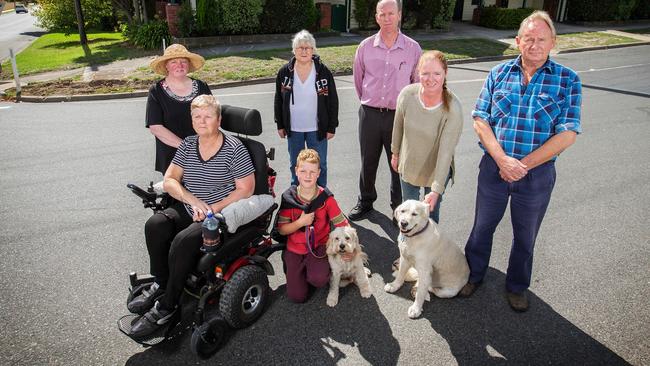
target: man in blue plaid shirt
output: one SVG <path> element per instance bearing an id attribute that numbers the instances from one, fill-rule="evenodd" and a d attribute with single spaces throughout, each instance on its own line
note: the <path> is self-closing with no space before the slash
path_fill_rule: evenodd
<path id="1" fill-rule="evenodd" d="M 535 240 L 550 199 L 556 176 L 554 162 L 558 155 L 575 142 L 576 135 L 580 133 L 581 83 L 577 74 L 572 70 L 550 60 L 549 55 L 555 44 L 555 30 L 552 21 L 546 12 L 536 11 L 521 22 L 516 42 L 521 54 L 518 58 L 498 65 L 492 69 L 484 84 L 472 115 L 474 119 L 474 129 L 480 140 L 479 146 L 486 152 L 480 163 L 474 225 L 464 250 L 471 270 L 468 282 L 460 292 L 459 296 L 470 296 L 482 282 L 488 268 L 494 232 L 502 218 L 509 200 L 513 230 L 513 238 L 506 278 L 507 303 L 516 311 L 526 311 L 528 307 L 527 290 L 530 284 Z"/>

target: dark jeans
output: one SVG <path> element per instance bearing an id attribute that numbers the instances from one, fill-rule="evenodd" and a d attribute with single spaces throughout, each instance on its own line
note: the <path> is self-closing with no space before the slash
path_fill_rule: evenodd
<path id="1" fill-rule="evenodd" d="M 290 300 L 297 303 L 301 303 L 307 300 L 310 286 L 318 288 L 323 287 L 329 283 L 330 269 L 328 260 L 326 254 L 326 245 L 317 246 L 314 251 L 316 255 L 321 256 L 325 255 L 323 258 L 317 258 L 310 253 L 305 255 L 301 255 L 285 250 L 283 253 L 283 259 L 286 266 L 286 285 L 287 295 Z"/>
<path id="2" fill-rule="evenodd" d="M 163 308 L 172 309 L 176 306 L 183 291 L 185 282 L 189 274 L 195 267 L 202 254 L 200 250 L 203 242 L 200 222 L 193 222 L 182 203 L 176 201 L 173 205 L 163 211 L 165 213 L 156 213 L 149 218 L 145 225 L 145 237 L 150 259 L 150 271 L 162 288 L 166 288 L 165 294 L 161 301 Z"/>
<path id="3" fill-rule="evenodd" d="M 474 226 L 466 244 L 465 252 L 471 272 L 468 282 L 477 283 L 482 281 L 486 273 L 489 263 L 493 241 L 493 233 L 501 220 L 510 199 L 511 218 L 513 230 L 513 237 L 506 279 L 506 289 L 511 292 L 521 293 L 529 287 L 531 278 L 535 240 L 550 200 L 556 177 L 554 162 L 549 161 L 529 171 L 525 177 L 515 183 L 508 183 L 501 179 L 497 163 L 486 153 L 481 160 L 477 191 Z"/>
<path id="4" fill-rule="evenodd" d="M 381 111 L 367 106 L 361 105 L 359 111 L 359 138 L 361 158 L 361 168 L 359 184 L 360 191 L 359 200 L 363 205 L 371 205 L 377 198 L 377 193 L 375 187 L 376 175 L 383 147 L 385 153 L 391 176 L 390 192 L 391 208 L 396 208 L 402 201 L 402 197 L 399 174 L 395 172 L 390 167 L 391 153 L 391 146 L 393 123 L 395 112 L 388 110 Z"/>
<path id="5" fill-rule="evenodd" d="M 287 137 L 290 162 L 291 182 L 292 185 L 298 185 L 298 182 L 295 170 L 298 155 L 303 149 L 307 148 L 314 149 L 319 154 L 321 171 L 316 183 L 322 187 L 327 187 L 327 158 L 328 142 L 327 137 L 320 141 L 318 138 L 318 131 L 306 132 L 299 132 L 291 131 L 290 137 Z"/>

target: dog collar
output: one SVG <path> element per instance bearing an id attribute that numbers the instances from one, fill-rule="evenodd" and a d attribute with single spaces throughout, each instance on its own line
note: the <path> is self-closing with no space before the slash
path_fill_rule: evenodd
<path id="1" fill-rule="evenodd" d="M 425 226 L 422 229 L 411 235 L 409 235 L 403 232 L 401 234 L 407 237 L 413 237 L 421 233 L 425 230 L 426 230 L 429 225 L 429 220 L 427 220 L 427 222 Z"/>

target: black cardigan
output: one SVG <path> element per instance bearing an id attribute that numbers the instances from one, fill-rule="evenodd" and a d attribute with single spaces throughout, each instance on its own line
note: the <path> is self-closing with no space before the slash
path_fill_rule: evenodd
<path id="1" fill-rule="evenodd" d="M 313 55 L 312 59 L 315 65 L 316 73 L 317 108 L 318 128 L 318 134 L 319 140 L 326 138 L 328 132 L 334 134 L 337 126 L 338 128 L 338 98 L 334 79 L 329 69 L 322 63 L 317 55 Z M 281 68 L 277 74 L 274 107 L 274 115 L 278 130 L 284 129 L 289 137 L 291 131 L 290 104 L 292 101 L 294 67 L 296 60 L 294 56 L 290 61 Z"/>

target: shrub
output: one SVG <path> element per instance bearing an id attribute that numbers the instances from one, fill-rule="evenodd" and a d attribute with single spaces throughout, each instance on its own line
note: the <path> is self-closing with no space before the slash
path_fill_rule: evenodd
<path id="1" fill-rule="evenodd" d="M 220 17 L 220 22 L 217 24 L 220 34 L 252 34 L 258 32 L 260 27 L 259 17 L 263 10 L 263 0 L 240 0 L 236 1 L 228 0 L 219 0 L 219 8 L 221 12 Z M 285 19 L 290 16 L 285 16 Z M 210 21 L 214 21 L 212 18 Z"/>
<path id="2" fill-rule="evenodd" d="M 34 15 L 38 18 L 38 25 L 50 31 L 58 30 L 68 32 L 76 32 L 78 28 L 75 8 L 73 0 L 39 0 L 39 7 L 34 11 Z M 105 19 L 106 18 L 114 18 L 113 9 L 111 0 L 81 0 L 81 4 L 84 16 L 85 26 L 88 29 L 96 28 L 101 30 L 103 24 L 114 24 L 114 21 Z"/>
<path id="3" fill-rule="evenodd" d="M 162 47 L 162 39 L 164 38 L 167 46 L 171 41 L 171 37 L 166 21 L 157 20 L 148 23 L 137 26 L 138 25 L 130 25 L 126 27 L 126 33 L 124 33 L 134 45 L 141 48 L 148 49 L 154 49 Z"/>
<path id="4" fill-rule="evenodd" d="M 379 0 L 356 0 L 355 2 L 354 17 L 357 21 L 359 29 L 374 29 L 376 24 L 375 21 L 376 5 Z"/>
<path id="5" fill-rule="evenodd" d="M 513 9 L 507 8 L 500 8 L 493 6 L 485 7 L 480 9 L 480 25 L 485 27 L 497 29 L 518 29 L 522 21 L 536 9 L 529 8 L 517 8 Z"/>
<path id="6" fill-rule="evenodd" d="M 635 9 L 633 10 L 631 18 L 634 19 L 649 19 L 650 17 L 650 0 L 639 0 L 639 1 Z"/>
<path id="7" fill-rule="evenodd" d="M 623 20 L 629 19 L 637 6 L 639 1 L 646 2 L 649 0 L 570 0 L 568 4 L 567 16 L 570 21 L 600 21 Z"/>
<path id="8" fill-rule="evenodd" d="M 440 0 L 403 0 L 402 19 L 403 28 L 408 29 L 422 29 L 431 27 L 434 16 L 438 13 L 440 5 Z"/>
<path id="9" fill-rule="evenodd" d="M 453 17 L 455 5 L 456 5 L 456 1 L 463 1 L 461 0 L 438 0 L 440 5 L 439 6 L 439 11 L 437 15 L 434 15 L 432 26 L 435 28 L 448 28 L 451 21 Z"/>
<path id="10" fill-rule="evenodd" d="M 266 0 L 260 20 L 261 33 L 294 33 L 302 29 L 308 29 L 314 26 L 318 17 L 318 13 L 313 0 Z"/>
<path id="11" fill-rule="evenodd" d="M 197 26 L 193 10 L 189 1 L 184 1 L 181 5 L 178 14 L 178 29 L 181 37 L 188 37 L 193 36 L 197 34 Z"/>
<path id="12" fill-rule="evenodd" d="M 210 36 L 219 34 L 219 23 L 221 23 L 222 15 L 220 8 L 220 4 L 219 0 L 196 0 L 196 14 L 195 18 L 196 22 L 196 34 L 204 36 Z"/>

